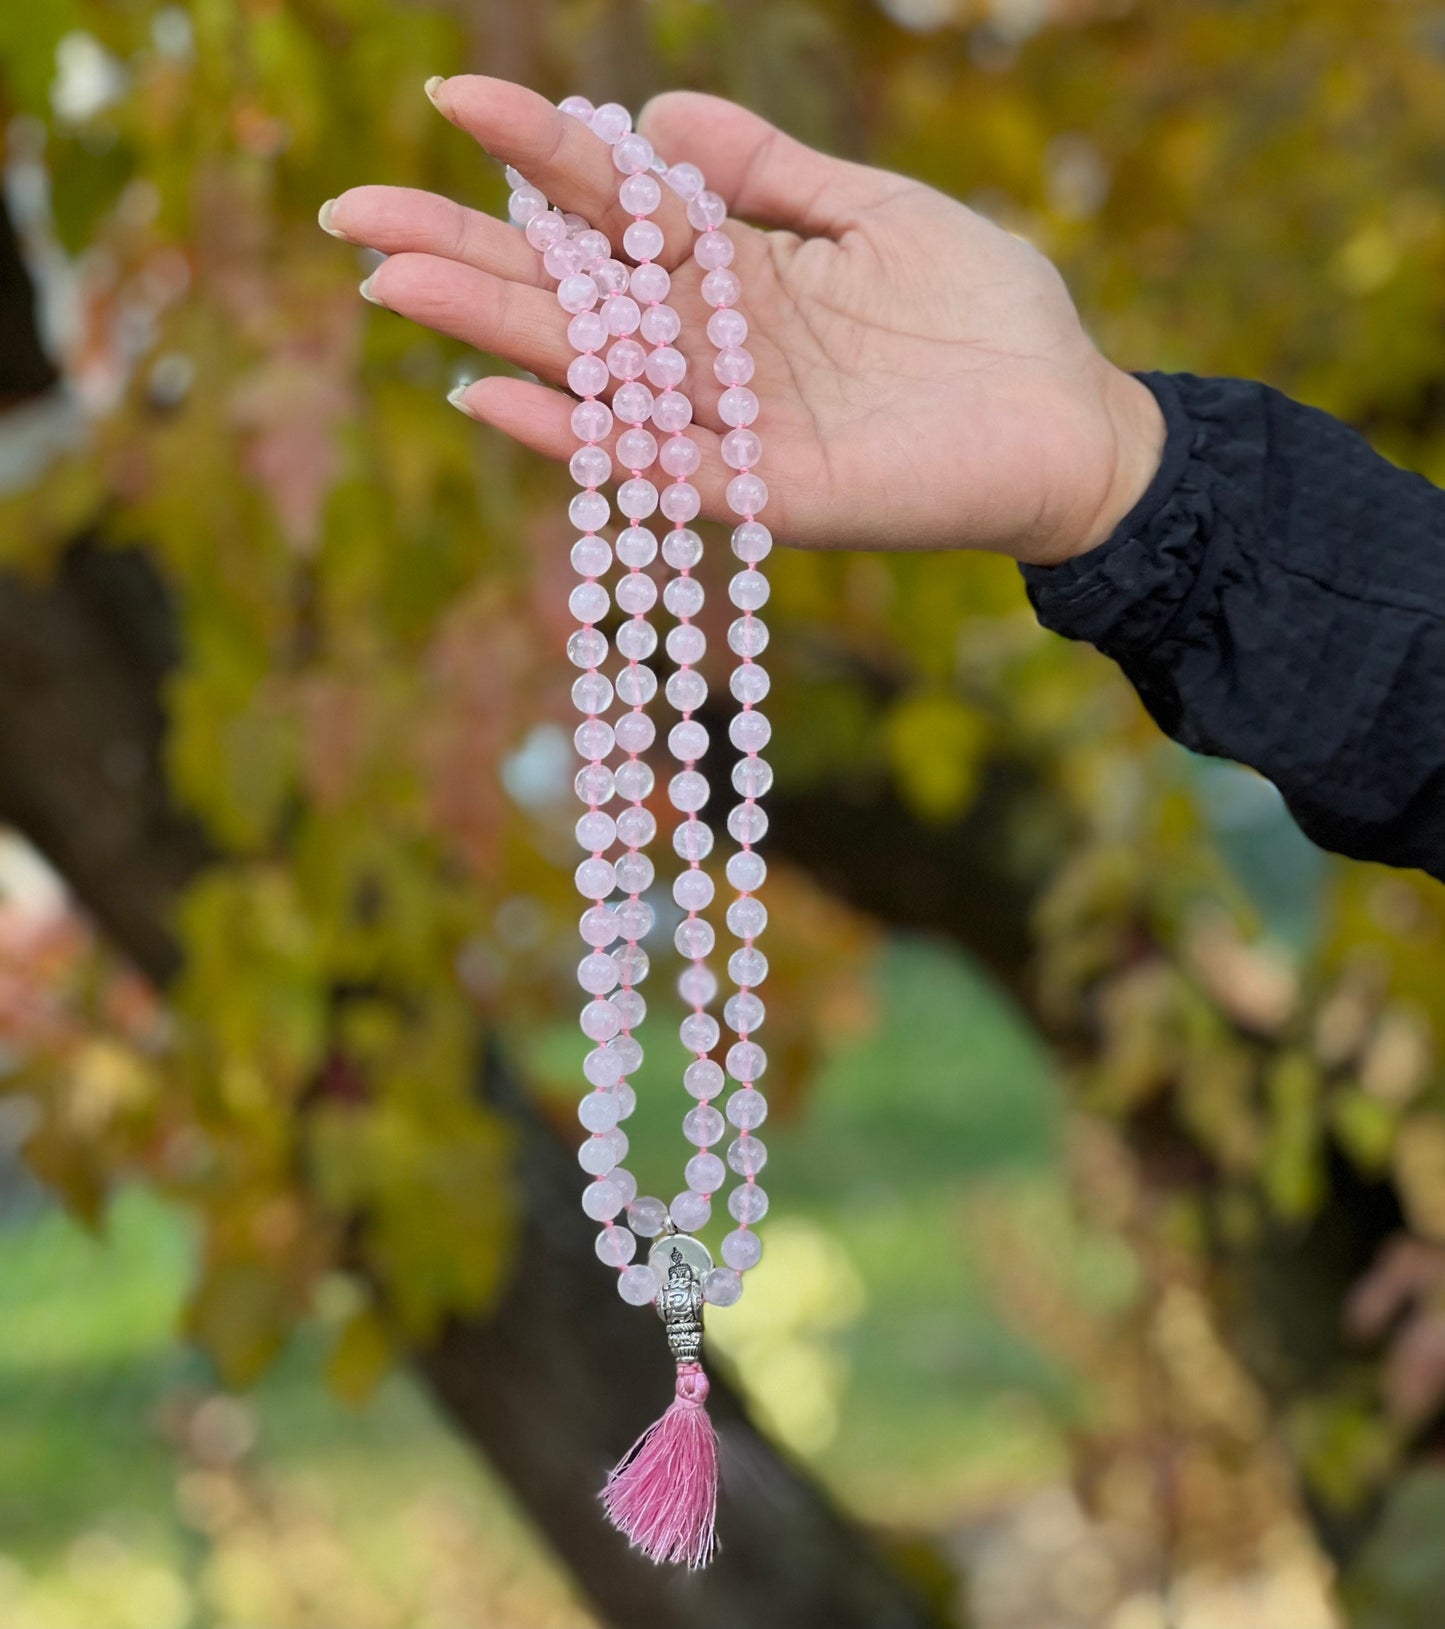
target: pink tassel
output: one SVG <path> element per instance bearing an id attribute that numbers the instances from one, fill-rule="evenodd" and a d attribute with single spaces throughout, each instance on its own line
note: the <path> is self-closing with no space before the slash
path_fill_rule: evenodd
<path id="1" fill-rule="evenodd" d="M 648 1559 L 699 1568 L 708 1564 L 716 1550 L 715 1524 L 718 1488 L 717 1437 L 704 1405 L 710 1388 L 706 1375 L 696 1362 L 678 1364 L 676 1398 L 665 1414 L 638 1439 L 609 1477 L 601 1497 L 607 1517 Z"/>

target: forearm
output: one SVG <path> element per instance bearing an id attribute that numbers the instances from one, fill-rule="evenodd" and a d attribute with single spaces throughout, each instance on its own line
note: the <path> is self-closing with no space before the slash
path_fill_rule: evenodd
<path id="1" fill-rule="evenodd" d="M 1150 375 L 1169 424 L 1162 466 L 1142 499 L 1103 545 L 1055 568 L 1024 567 L 1029 595 L 1044 625 L 1095 645 L 1119 662 L 1161 728 L 1193 750 L 1249 763 L 1277 785 L 1303 829 L 1320 845 L 1346 854 L 1445 875 L 1445 492 L 1387 463 L 1351 429 L 1260 384 Z"/>

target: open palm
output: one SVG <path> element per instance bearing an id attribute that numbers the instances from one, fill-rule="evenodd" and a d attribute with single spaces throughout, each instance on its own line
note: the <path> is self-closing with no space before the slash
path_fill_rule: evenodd
<path id="1" fill-rule="evenodd" d="M 888 172 L 848 163 L 811 150 L 735 104 L 695 93 L 670 93 L 649 103 L 640 126 L 669 162 L 696 162 L 739 218 L 729 221 L 750 329 L 770 503 L 765 518 L 783 543 L 859 548 L 982 547 L 1043 563 L 1063 559 L 1103 539 L 1148 484 L 1163 435 L 1152 396 L 1095 350 L 1055 269 L 1030 246 L 943 194 Z M 433 194 L 363 185 L 326 205 L 321 220 L 330 232 L 388 255 L 364 287 L 373 301 L 522 366 L 547 385 L 499 376 L 478 380 L 456 399 L 464 410 L 546 455 L 566 459 L 576 447 L 564 377 L 573 352 L 540 257 L 514 228 Z M 597 136 L 529 90 L 505 81 L 465 75 L 429 85 L 436 106 L 496 158 L 519 169 L 558 207 L 581 214 L 619 243 L 625 224 L 609 149 Z M 666 189 L 658 213 L 686 357 L 703 465 L 695 476 L 705 515 L 727 520 L 717 403 L 699 269 L 689 252 L 694 237 L 681 202 Z"/>

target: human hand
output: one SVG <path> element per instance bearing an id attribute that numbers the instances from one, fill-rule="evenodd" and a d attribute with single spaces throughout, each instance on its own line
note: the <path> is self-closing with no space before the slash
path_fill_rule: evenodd
<path id="1" fill-rule="evenodd" d="M 986 548 L 1039 564 L 1058 563 L 1102 541 L 1142 494 L 1158 464 L 1165 432 L 1152 393 L 1104 359 L 1086 336 L 1060 275 L 1039 252 L 956 201 L 920 183 L 813 151 L 734 103 L 678 91 L 649 102 L 639 126 L 669 163 L 696 162 L 739 218 L 728 221 L 748 319 L 770 503 L 764 517 L 781 542 L 805 546 L 873 549 Z M 575 450 L 564 378 L 573 351 L 540 257 L 513 226 L 435 195 L 387 186 L 359 186 L 323 207 L 322 224 L 335 235 L 388 255 L 363 287 L 372 301 L 514 363 L 549 384 L 498 376 L 479 379 L 454 398 L 463 410 L 545 455 L 564 460 Z M 503 80 L 461 75 L 427 87 L 440 112 L 540 188 L 555 206 L 584 216 L 618 243 L 627 220 L 617 201 L 618 176 L 605 142 L 531 90 Z M 717 398 L 692 237 L 681 201 L 666 188 L 656 219 L 667 239 L 660 261 L 675 273 L 669 300 L 679 311 L 702 466 L 694 476 L 707 517 L 728 520 Z"/>

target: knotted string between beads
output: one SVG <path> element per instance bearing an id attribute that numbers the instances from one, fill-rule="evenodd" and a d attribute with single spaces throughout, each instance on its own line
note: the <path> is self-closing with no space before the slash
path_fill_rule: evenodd
<path id="1" fill-rule="evenodd" d="M 693 1569 L 707 1565 L 717 1550 L 715 1527 L 718 1490 L 718 1453 L 716 1433 L 705 1406 L 711 1385 L 699 1363 L 682 1363 L 678 1365 L 675 1400 L 659 1420 L 640 1436 L 610 1475 L 600 1495 L 608 1520 L 653 1562 L 682 1564 Z"/>

